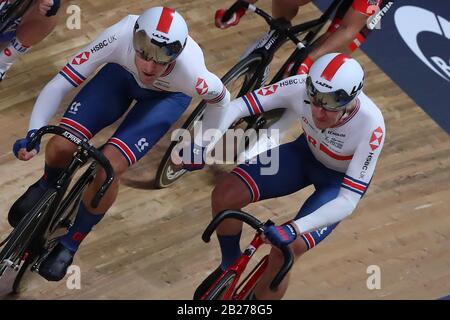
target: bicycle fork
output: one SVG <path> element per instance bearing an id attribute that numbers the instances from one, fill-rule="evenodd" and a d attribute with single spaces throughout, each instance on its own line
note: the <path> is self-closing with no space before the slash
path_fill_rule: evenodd
<path id="1" fill-rule="evenodd" d="M 228 299 L 239 300 L 243 300 L 253 289 L 263 272 L 264 272 L 267 265 L 267 256 L 264 257 L 257 265 L 246 277 L 235 290 L 235 287 L 240 277 L 246 268 L 250 260 L 258 249 L 264 242 L 261 237 L 260 234 L 256 234 L 251 242 L 248 246 L 244 251 L 242 255 L 234 265 L 230 267 L 224 274 L 231 271 L 236 273 L 236 277 L 233 282 L 235 283 L 230 287 L 234 290 L 229 290 L 224 296 L 224 300 L 230 300 Z"/>

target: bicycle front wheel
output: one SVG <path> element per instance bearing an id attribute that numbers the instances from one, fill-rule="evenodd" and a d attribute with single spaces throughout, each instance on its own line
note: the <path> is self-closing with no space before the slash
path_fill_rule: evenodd
<path id="1" fill-rule="evenodd" d="M 264 59 L 262 55 L 258 54 L 252 54 L 242 60 L 231 69 L 222 79 L 223 83 L 231 93 L 231 99 L 234 99 L 243 95 L 254 88 L 258 73 L 264 67 L 262 64 Z M 155 182 L 157 188 L 164 188 L 169 186 L 184 175 L 187 171 L 183 169 L 176 171 L 171 166 L 171 161 L 172 153 L 177 145 L 182 142 L 182 138 L 180 136 L 178 141 L 173 141 L 168 148 L 161 161 L 157 172 Z M 202 101 L 197 106 L 181 128 L 192 132 L 196 122 L 202 119 L 206 106 L 206 102 Z"/>
<path id="2" fill-rule="evenodd" d="M 48 221 L 48 213 L 57 195 L 57 190 L 52 188 L 47 191 L 39 202 L 20 222 L 12 232 L 8 240 L 0 252 L 0 277 L 2 276 L 5 270 L 9 267 L 16 269 L 19 267 L 24 256 L 34 239 L 38 238 L 37 234 L 41 229 L 45 221 Z M 19 286 L 20 279 L 15 283 L 15 287 Z M 19 274 L 21 279 L 24 271 Z"/>
<path id="3" fill-rule="evenodd" d="M 228 290 L 232 285 L 237 275 L 234 271 L 229 271 L 231 272 L 226 273 L 218 283 L 216 286 L 211 289 L 209 293 L 205 296 L 204 300 L 223 300 L 224 297 Z"/>

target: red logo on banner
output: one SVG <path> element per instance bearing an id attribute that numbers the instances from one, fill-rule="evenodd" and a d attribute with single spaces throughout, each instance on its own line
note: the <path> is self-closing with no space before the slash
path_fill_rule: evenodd
<path id="1" fill-rule="evenodd" d="M 375 132 L 373 132 L 369 143 L 372 150 L 373 151 L 377 149 L 380 145 L 382 141 L 383 136 L 383 132 L 380 126 L 378 128 L 373 131 Z"/>
<path id="2" fill-rule="evenodd" d="M 198 78 L 196 85 L 196 90 L 199 95 L 203 95 L 207 93 L 208 91 L 208 86 L 205 80 L 201 78 Z"/>
<path id="3" fill-rule="evenodd" d="M 272 94 L 275 93 L 278 87 L 278 85 L 274 84 L 276 85 L 272 85 L 265 87 L 264 87 L 257 91 L 258 94 L 263 96 L 267 96 Z"/>
<path id="4" fill-rule="evenodd" d="M 91 54 L 89 53 L 91 52 L 83 52 L 75 57 L 72 62 L 73 65 L 82 65 L 84 63 L 89 60 Z"/>

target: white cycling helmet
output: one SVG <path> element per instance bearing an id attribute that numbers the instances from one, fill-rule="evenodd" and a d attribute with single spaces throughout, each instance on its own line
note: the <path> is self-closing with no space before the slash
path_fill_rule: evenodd
<path id="1" fill-rule="evenodd" d="M 140 57 L 148 61 L 152 60 L 161 64 L 166 64 L 176 59 L 185 47 L 188 35 L 188 27 L 183 17 L 173 9 L 165 7 L 154 7 L 145 11 L 137 20 L 134 28 L 133 41 L 133 45 L 136 52 Z"/>
<path id="2" fill-rule="evenodd" d="M 312 104 L 316 106 L 321 107 L 329 111 L 340 111 L 345 109 L 347 105 L 355 99 L 362 90 L 364 82 L 364 72 L 360 64 L 354 59 L 342 53 L 331 53 L 323 56 L 316 60 L 311 67 L 306 82 L 308 96 Z"/>

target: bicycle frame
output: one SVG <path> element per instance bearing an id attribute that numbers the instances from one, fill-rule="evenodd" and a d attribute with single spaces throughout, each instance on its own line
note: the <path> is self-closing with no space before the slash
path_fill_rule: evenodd
<path id="1" fill-rule="evenodd" d="M 96 207 L 101 198 L 109 186 L 112 182 L 112 169 L 109 163 L 99 151 L 91 146 L 85 141 L 78 138 L 63 128 L 54 126 L 50 126 L 40 129 L 35 135 L 27 148 L 31 148 L 45 133 L 53 133 L 64 137 L 78 146 L 78 148 L 67 168 L 61 173 L 56 182 L 55 187 L 58 193 L 49 210 L 52 213 L 49 217 L 40 233 L 42 241 L 40 243 L 39 247 L 44 250 L 44 254 L 40 254 L 39 259 L 32 265 L 32 270 L 37 270 L 40 263 L 46 256 L 48 249 L 51 249 L 52 243 L 59 237 L 54 235 L 59 223 L 64 221 L 61 217 L 77 199 L 84 188 L 94 177 L 98 160 L 104 166 L 108 176 L 106 181 L 92 201 L 92 205 Z M 95 160 L 81 177 L 80 177 L 66 197 L 66 188 L 79 168 L 86 164 L 92 156 Z M 36 238 L 31 242 L 38 241 L 41 239 Z M 69 227 L 69 224 L 64 227 Z"/>
<path id="2" fill-rule="evenodd" d="M 61 127 L 55 126 L 47 126 L 38 130 L 26 147 L 28 151 L 32 150 L 45 133 L 55 134 L 63 137 L 77 145 L 78 149 L 67 168 L 61 174 L 53 187 L 49 189 L 49 199 L 44 198 L 36 203 L 35 207 L 29 212 L 34 214 L 29 218 L 36 219 L 33 229 L 30 229 L 25 219 L 23 227 L 19 224 L 2 244 L 8 245 L 10 240 L 19 242 L 12 242 L 5 253 L 1 252 L 6 256 L 1 262 L 8 261 L 10 266 L 18 269 L 22 261 L 26 262 L 20 268 L 19 274 L 14 282 L 13 289 L 17 288 L 26 269 L 31 264 L 31 271 L 37 271 L 40 264 L 50 252 L 56 239 L 55 232 L 59 227 L 68 228 L 72 215 L 76 210 L 83 190 L 94 177 L 97 163 L 103 167 L 106 173 L 106 178 L 92 200 L 91 205 L 95 208 L 112 183 L 114 172 L 108 160 L 101 151 L 90 145 L 87 140 L 83 140 Z M 78 180 L 65 199 L 66 190 L 76 171 L 91 158 L 94 160 L 88 169 Z M 24 242 L 20 242 L 23 234 L 30 235 Z M 44 212 L 39 206 L 47 206 Z M 10 260 L 10 255 L 14 255 L 14 261 Z"/>
<path id="3" fill-rule="evenodd" d="M 70 182 L 77 171 L 80 168 L 88 162 L 89 158 L 80 148 L 74 155 L 72 160 L 68 167 L 64 171 L 57 180 L 55 188 L 59 191 L 50 210 L 53 214 L 49 216 L 49 220 L 44 230 L 44 236 L 45 242 L 41 245 L 45 249 L 50 249 L 52 243 L 61 235 L 54 235 L 54 233 L 57 229 L 58 225 L 62 222 L 61 216 L 76 200 L 85 185 L 89 183 L 95 173 L 96 165 L 94 161 L 86 172 L 82 175 L 74 186 L 69 194 L 65 197 L 66 193 L 66 187 Z M 33 270 L 37 267 L 44 256 L 35 263 Z M 69 225 L 65 225 L 64 227 L 69 227 Z"/>
<path id="4" fill-rule="evenodd" d="M 202 298 L 208 295 L 211 291 L 228 272 L 235 272 L 236 276 L 232 284 L 225 292 L 223 298 L 225 300 L 242 300 L 250 293 L 265 270 L 267 263 L 267 256 L 262 259 L 266 262 L 262 264 L 261 263 L 252 271 L 236 289 L 238 283 L 250 260 L 254 254 L 264 242 L 259 234 L 256 234 L 250 244 L 244 251 L 240 258 L 231 266 L 227 268 L 204 295 Z M 239 293 L 237 292 L 245 282 L 245 285 Z M 257 268 L 256 272 L 253 271 Z"/>
<path id="5" fill-rule="evenodd" d="M 236 275 L 231 284 L 224 293 L 223 298 L 225 300 L 235 299 L 240 300 L 244 299 L 252 290 L 266 269 L 268 261 L 268 256 L 265 256 L 236 289 L 236 286 L 250 259 L 258 249 L 264 242 L 261 236 L 267 226 L 273 225 L 273 222 L 269 220 L 264 224 L 251 215 L 240 210 L 225 210 L 215 216 L 206 228 L 202 236 L 203 241 L 209 242 L 212 234 L 222 221 L 229 218 L 240 220 L 251 226 L 257 232 L 250 244 L 235 264 L 226 269 L 201 298 L 206 299 L 209 294 L 218 286 L 220 281 L 228 274 L 233 273 Z M 284 256 L 284 263 L 270 284 L 270 289 L 276 291 L 279 285 L 291 268 L 294 261 L 293 251 L 287 246 L 283 246 L 279 248 Z"/>
<path id="6" fill-rule="evenodd" d="M 238 96 L 249 91 L 253 88 L 258 88 L 265 85 L 266 78 L 268 72 L 267 68 L 279 48 L 286 42 L 290 40 L 294 42 L 297 47 L 285 62 L 269 83 L 270 84 L 277 82 L 282 79 L 287 66 L 294 60 L 302 61 L 308 55 L 307 48 L 319 33 L 322 28 L 335 13 L 344 0 L 335 0 L 319 18 L 289 27 L 284 26 L 282 21 L 273 19 L 270 15 L 253 5 L 248 5 L 248 9 L 263 17 L 266 21 L 275 31 L 265 43 L 265 45 L 254 50 L 249 54 L 260 54 L 263 58 L 261 65 L 266 67 L 260 69 L 253 76 L 247 87 L 243 88 Z M 302 32 L 307 32 L 306 36 L 300 41 L 295 35 Z"/>
<path id="7" fill-rule="evenodd" d="M 64 175 L 68 173 L 72 170 L 71 167 L 78 168 L 79 163 L 85 163 L 84 157 L 88 158 L 92 158 L 104 168 L 106 173 L 106 179 L 98 191 L 93 198 L 91 202 L 92 207 L 96 208 L 98 205 L 101 199 L 112 183 L 114 178 L 114 171 L 108 159 L 97 149 L 89 144 L 86 139 L 81 139 L 64 128 L 57 126 L 47 126 L 38 130 L 34 136 L 31 139 L 27 146 L 27 151 L 31 151 L 40 141 L 43 135 L 48 134 L 56 134 L 68 140 L 79 147 L 79 153 L 80 157 L 72 159 L 69 169 L 64 172 L 59 179 L 60 181 Z"/>

